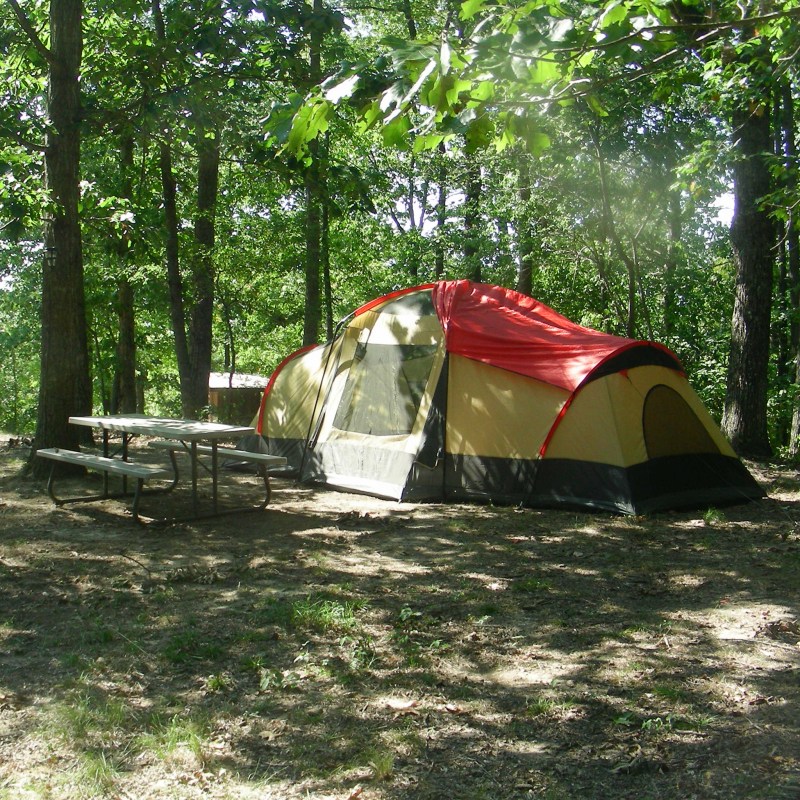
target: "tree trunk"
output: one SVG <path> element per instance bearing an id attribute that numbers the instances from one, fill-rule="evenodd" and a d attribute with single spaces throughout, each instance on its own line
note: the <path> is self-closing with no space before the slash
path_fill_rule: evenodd
<path id="1" fill-rule="evenodd" d="M 180 270 L 177 201 L 177 184 L 173 173 L 171 148 L 168 141 L 162 141 L 159 146 L 160 150 L 160 169 L 164 209 L 165 253 L 170 306 L 171 327 L 175 341 L 175 349 L 179 375 L 181 397 L 189 396 L 188 381 L 190 371 L 190 362 L 186 331 L 186 323 L 183 295 L 183 283 Z"/>
<path id="2" fill-rule="evenodd" d="M 304 345 L 314 344 L 318 343 L 322 312 L 320 277 L 320 267 L 322 258 L 321 237 L 321 186 L 319 164 L 319 149 L 314 141 L 310 144 L 313 160 L 306 171 L 305 181 L 306 217 L 305 224 L 306 240 L 305 289 L 305 306 L 303 340 Z"/>
<path id="3" fill-rule="evenodd" d="M 45 254 L 43 260 L 41 317 L 42 329 L 39 398 L 35 444 L 36 449 L 55 446 L 74 449 L 82 438 L 77 427 L 68 424 L 69 415 L 91 413 L 92 395 L 89 366 L 79 205 L 81 105 L 79 75 L 82 52 L 82 0 L 50 0 L 50 51 L 47 102 L 50 124 L 46 134 L 45 187 L 54 202 L 54 212 L 44 223 Z M 42 476 L 50 470 L 41 459 L 32 459 L 34 475 Z"/>
<path id="4" fill-rule="evenodd" d="M 676 287 L 677 271 L 680 258 L 683 216 L 681 200 L 679 191 L 673 190 L 668 190 L 668 207 L 669 241 L 664 280 L 664 330 L 667 335 L 671 335 L 674 331 L 677 316 L 676 297 Z"/>
<path id="5" fill-rule="evenodd" d="M 132 285 L 125 277 L 118 282 L 117 297 L 118 337 L 116 351 L 116 374 L 115 378 L 116 392 L 115 402 L 112 409 L 113 413 L 134 413 L 137 407 L 136 388 L 136 353 L 135 332 L 134 293 Z"/>
<path id="6" fill-rule="evenodd" d="M 409 39 L 413 40 L 417 38 L 417 30 L 412 7 L 410 0 L 401 0 L 402 11 L 406 22 L 406 26 Z"/>
<path id="7" fill-rule="evenodd" d="M 530 163 L 524 156 L 519 165 L 517 194 L 519 199 L 520 211 L 518 218 L 518 262 L 516 286 L 516 290 L 527 295 L 531 295 L 533 290 L 532 281 L 534 269 L 533 246 L 533 237 L 531 227 L 531 216 L 529 207 L 531 196 L 530 182 L 531 184 Z"/>
<path id="8" fill-rule="evenodd" d="M 186 329 L 186 312 L 183 294 L 183 282 L 180 267 L 179 228 L 177 204 L 177 183 L 174 175 L 169 126 L 166 134 L 159 144 L 159 164 L 164 208 L 165 252 L 167 279 L 169 293 L 171 326 L 175 342 L 175 350 L 179 376 L 181 401 L 184 414 L 188 404 L 185 399 L 191 397 L 191 386 L 190 382 L 191 364 Z M 166 27 L 160 0 L 152 0 L 151 7 L 157 39 L 162 45 L 166 43 Z"/>
<path id="9" fill-rule="evenodd" d="M 791 343 L 795 353 L 795 391 L 800 387 L 800 326 L 798 322 L 800 311 L 800 247 L 796 206 L 792 203 L 786 225 L 785 248 L 789 286 L 791 328 L 790 333 Z M 786 189 L 792 197 L 797 195 L 797 174 L 792 168 L 797 158 L 794 106 L 791 85 L 786 81 L 783 87 L 783 117 L 782 121 L 785 163 L 789 184 Z M 795 401 L 792 418 L 789 440 L 789 452 L 792 457 L 796 457 L 800 451 L 800 395 Z"/>
<path id="10" fill-rule="evenodd" d="M 768 157 L 772 149 L 769 107 L 764 105 L 757 109 L 745 108 L 733 113 L 733 131 L 736 159 L 733 169 L 734 191 L 734 211 L 731 229 L 731 240 L 736 268 L 736 278 L 730 354 L 722 429 L 740 456 L 766 459 L 772 455 L 767 424 L 768 368 L 770 335 L 770 319 L 775 253 L 775 229 L 766 210 L 760 207 L 760 201 L 771 188 Z"/>
<path id="11" fill-rule="evenodd" d="M 480 231 L 480 206 L 482 190 L 482 179 L 480 162 L 474 153 L 467 153 L 467 181 L 464 205 L 464 240 L 463 251 L 466 275 L 471 280 L 478 282 L 482 281 L 482 267 L 478 242 Z"/>
<path id="12" fill-rule="evenodd" d="M 321 245 L 324 289 L 326 329 L 326 339 L 331 340 L 333 336 L 334 323 L 333 314 L 333 303 L 330 266 L 330 217 L 326 191 L 322 208 L 321 231 Z"/>
<path id="13" fill-rule="evenodd" d="M 321 148 L 316 140 L 309 144 L 312 161 L 304 175 L 306 207 L 306 222 L 305 303 L 303 345 L 318 343 L 322 318 L 322 306 L 320 280 L 320 268 L 322 261 L 322 217 L 323 193 L 322 172 L 320 164 Z M 321 19 L 323 8 L 322 0 L 313 0 L 313 17 L 310 38 L 308 86 L 318 85 L 322 75 L 321 58 L 323 31 Z"/>
<path id="14" fill-rule="evenodd" d="M 194 227 L 195 246 L 191 268 L 193 283 L 193 300 L 189 321 L 189 374 L 186 381 L 187 391 L 182 397 L 183 415 L 194 418 L 201 416 L 208 405 L 209 378 L 211 367 L 215 271 L 213 259 L 215 243 L 215 217 L 219 180 L 220 149 L 218 134 L 210 131 L 201 120 L 196 120 L 197 126 L 198 172 L 197 189 L 197 214 Z"/>
<path id="15" fill-rule="evenodd" d="M 128 238 L 122 230 L 117 243 L 117 250 L 121 277 L 118 282 L 117 299 L 118 333 L 116 352 L 115 387 L 112 409 L 113 413 L 134 413 L 137 407 L 136 388 L 136 352 L 135 329 L 134 292 L 128 277 L 130 252 Z M 133 196 L 131 175 L 133 168 L 133 140 L 131 136 L 125 136 L 122 141 L 120 152 L 120 163 L 123 179 L 122 192 L 124 197 L 130 201 Z"/>
<path id="16" fill-rule="evenodd" d="M 627 279 L 626 308 L 625 319 L 626 337 L 635 338 L 637 325 L 636 290 L 638 269 L 635 259 L 628 254 L 618 232 L 614 217 L 608 181 L 608 173 L 604 155 L 602 149 L 599 131 L 593 127 L 592 134 L 597 159 L 605 232 L 615 252 L 625 267 Z"/>
<path id="17" fill-rule="evenodd" d="M 444 142 L 439 144 L 439 160 L 437 180 L 438 184 L 438 194 L 436 208 L 436 217 L 437 221 L 435 243 L 435 277 L 438 281 L 443 278 L 445 270 L 445 229 L 447 217 L 446 199 L 447 195 L 447 172 L 446 149 Z"/>

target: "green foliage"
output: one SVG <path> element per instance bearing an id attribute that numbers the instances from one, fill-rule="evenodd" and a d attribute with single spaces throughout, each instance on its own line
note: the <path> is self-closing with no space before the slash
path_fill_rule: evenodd
<path id="1" fill-rule="evenodd" d="M 378 294 L 415 283 L 466 276 L 477 261 L 484 281 L 514 286 L 524 253 L 531 267 L 531 294 L 572 319 L 598 329 L 662 341 L 676 351 L 700 396 L 718 419 L 722 412 L 733 300 L 733 264 L 712 204 L 728 185 L 725 113 L 744 98 L 760 113 L 766 60 L 783 68 L 797 47 L 794 7 L 765 13 L 754 36 L 734 4 L 723 3 L 710 18 L 700 6 L 615 1 L 573 9 L 553 0 L 514 4 L 467 0 L 456 7 L 457 18 L 428 2 L 413 3 L 414 20 L 365 8 L 312 9 L 306 4 L 231 6 L 220 16 L 211 3 L 163 4 L 165 41 L 158 40 L 149 8 L 132 3 L 93 7 L 84 19 L 82 196 L 81 203 L 87 308 L 96 409 L 109 409 L 118 368 L 116 296 L 121 279 L 134 287 L 138 373 L 148 413 L 180 414 L 179 384 L 167 282 L 159 146 L 168 143 L 178 186 L 179 244 L 188 304 L 195 294 L 190 272 L 199 130 L 218 132 L 223 146 L 214 248 L 215 293 L 212 369 L 269 374 L 302 341 L 305 304 L 305 175 L 315 145 L 324 151 L 332 321 Z M 4 86 L 0 108 L 0 392 L 0 429 L 31 433 L 36 419 L 38 365 L 39 221 L 53 210 L 40 182 L 46 63 L 23 36 L 4 37 L 0 65 Z M 779 437 L 795 403 L 791 379 L 776 360 L 770 411 Z M 776 185 L 769 197 L 776 218 L 787 217 L 797 192 L 783 158 L 771 164 Z M 471 169 L 481 177 L 477 224 L 470 232 L 473 263 L 465 255 L 465 194 Z M 307 52 L 320 41 L 322 85 L 311 86 Z M 46 38 L 46 7 L 34 4 L 26 9 Z M 18 30 L 9 6 L 0 11 L 4 30 Z M 792 316 L 784 312 L 774 323 L 786 329 Z M 439 219 L 439 188 L 447 204 Z M 679 231 L 670 221 L 677 202 Z"/>

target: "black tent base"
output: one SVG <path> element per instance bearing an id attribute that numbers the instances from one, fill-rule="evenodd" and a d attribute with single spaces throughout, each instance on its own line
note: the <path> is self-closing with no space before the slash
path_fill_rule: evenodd
<path id="1" fill-rule="evenodd" d="M 630 515 L 641 515 L 658 511 L 716 507 L 739 504 L 763 498 L 766 494 L 739 459 L 716 454 L 686 454 L 655 459 L 627 468 L 590 462 L 564 459 L 533 461 L 471 458 L 451 459 L 446 482 L 447 487 L 446 500 L 482 499 L 498 503 L 537 507 L 605 510 Z"/>

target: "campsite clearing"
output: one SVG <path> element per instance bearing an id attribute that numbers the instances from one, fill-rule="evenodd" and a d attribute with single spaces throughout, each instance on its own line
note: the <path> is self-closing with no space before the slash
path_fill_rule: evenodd
<path id="1" fill-rule="evenodd" d="M 261 513 L 142 531 L 114 502 L 54 509 L 43 485 L 16 477 L 27 451 L 0 442 L 0 799 L 58 800 L 87 797 L 163 800 L 286 798 L 384 800 L 545 798 L 549 800 L 622 798 L 795 800 L 800 794 L 800 491 L 796 471 L 750 467 L 771 495 L 750 505 L 639 517 L 464 505 L 405 504 L 275 482 L 272 507 Z"/>

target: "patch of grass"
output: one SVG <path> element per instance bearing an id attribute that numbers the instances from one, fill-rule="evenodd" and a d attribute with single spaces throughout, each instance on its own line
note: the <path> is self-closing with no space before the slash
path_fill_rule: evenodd
<path id="1" fill-rule="evenodd" d="M 518 579 L 513 582 L 511 587 L 513 591 L 532 594 L 539 593 L 546 593 L 552 588 L 550 583 L 545 580 L 533 577 Z"/>
<path id="2" fill-rule="evenodd" d="M 491 618 L 503 612 L 498 604 L 490 602 L 485 602 L 478 605 L 468 617 L 468 620 L 477 624 L 483 624 Z"/>
<path id="3" fill-rule="evenodd" d="M 633 711 L 626 711 L 613 720 L 614 725 L 653 733 L 675 731 L 684 731 L 703 732 L 713 721 L 713 716 L 705 714 L 696 714 L 690 713 L 681 715 L 671 714 L 652 716 L 643 716 Z"/>
<path id="4" fill-rule="evenodd" d="M 200 765 L 205 765 L 207 761 L 206 750 L 210 727 L 206 719 L 200 716 L 188 716 L 174 715 L 168 718 L 156 713 L 148 722 L 146 732 L 138 737 L 137 745 L 142 752 L 149 752 L 161 760 L 171 760 L 181 755 L 188 755 Z"/>
<path id="5" fill-rule="evenodd" d="M 82 640 L 85 645 L 97 645 L 110 644 L 117 638 L 114 630 L 106 625 L 105 621 L 101 619 L 95 619 L 83 629 Z"/>
<path id="6" fill-rule="evenodd" d="M 89 686 L 79 685 L 78 689 L 68 692 L 64 699 L 56 704 L 45 717 L 45 729 L 47 734 L 57 736 L 68 744 L 110 744 L 118 738 L 119 733 L 131 726 L 134 716 L 131 710 L 122 699 L 111 697 Z M 78 684 L 86 682 L 85 676 L 81 676 Z"/>
<path id="7" fill-rule="evenodd" d="M 378 781 L 388 781 L 393 777 L 395 760 L 394 755 L 388 751 L 375 752 L 367 763 L 371 770 L 373 780 Z"/>
<path id="8" fill-rule="evenodd" d="M 205 691 L 210 694 L 222 693 L 233 688 L 235 684 L 233 677 L 228 672 L 220 672 L 208 676 L 204 682 Z"/>
<path id="9" fill-rule="evenodd" d="M 676 703 L 681 702 L 685 702 L 686 698 L 686 693 L 681 689 L 677 687 L 669 685 L 655 685 L 651 690 L 654 695 L 662 699 Z"/>
<path id="10" fill-rule="evenodd" d="M 349 664 L 351 669 L 355 671 L 368 671 L 374 666 L 378 659 L 377 651 L 372 637 L 364 634 L 357 636 L 345 635 L 339 641 L 339 645 L 347 654 Z"/>
<path id="11" fill-rule="evenodd" d="M 267 625 L 275 625 L 285 628 L 289 628 L 292 623 L 292 606 L 290 602 L 272 597 L 265 599 L 257 604 L 255 614 L 259 623 Z"/>
<path id="12" fill-rule="evenodd" d="M 174 602 L 178 594 L 177 589 L 173 586 L 168 584 L 159 587 L 152 595 L 153 600 L 156 605 L 166 605 Z"/>
<path id="13" fill-rule="evenodd" d="M 707 509 L 703 516 L 703 521 L 706 526 L 713 526 L 723 524 L 727 522 L 727 516 L 720 510 L 714 507 Z"/>
<path id="14" fill-rule="evenodd" d="M 662 620 L 656 623 L 650 624 L 643 623 L 627 627 L 621 631 L 621 636 L 627 639 L 631 639 L 638 635 L 654 636 L 659 637 L 668 636 L 672 634 L 674 625 L 670 620 Z"/>
<path id="15" fill-rule="evenodd" d="M 259 683 L 259 691 L 266 692 L 273 690 L 286 691 L 299 691 L 302 681 L 302 677 L 299 672 L 292 670 L 283 670 L 262 668 L 258 671 Z"/>
<path id="16" fill-rule="evenodd" d="M 120 772 L 119 768 L 112 757 L 104 750 L 95 751 L 91 750 L 80 754 L 73 778 L 77 784 L 76 788 L 78 797 L 87 797 L 108 796 L 112 791 Z"/>
<path id="17" fill-rule="evenodd" d="M 531 717 L 551 717 L 560 716 L 569 711 L 577 707 L 577 702 L 568 698 L 560 698 L 543 695 L 538 696 L 527 700 L 526 705 L 526 714 Z"/>
<path id="18" fill-rule="evenodd" d="M 320 598 L 316 600 L 310 597 L 303 600 L 297 601 L 292 606 L 292 622 L 296 627 L 314 630 L 319 632 L 332 631 L 351 631 L 358 627 L 357 612 L 365 607 L 363 601 L 343 601 Z"/>
<path id="19" fill-rule="evenodd" d="M 682 715 L 670 714 L 662 716 L 649 717 L 643 720 L 641 726 L 642 731 L 686 731 L 701 732 L 707 728 L 713 721 L 713 717 L 709 715 L 697 714 Z"/>
<path id="20" fill-rule="evenodd" d="M 301 599 L 290 601 L 269 598 L 256 610 L 259 623 L 276 625 L 285 629 L 302 628 L 320 632 L 337 631 L 345 632 L 354 630 L 359 626 L 358 613 L 366 607 L 366 603 L 361 600 L 338 599 L 310 596 Z"/>
<path id="21" fill-rule="evenodd" d="M 409 606 L 403 606 L 399 612 L 395 620 L 391 639 L 401 652 L 408 667 L 419 667 L 426 666 L 431 655 L 444 652 L 450 648 L 450 644 L 432 634 L 432 629 L 438 625 L 438 621 L 427 613 L 419 611 Z"/>

